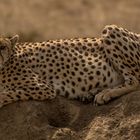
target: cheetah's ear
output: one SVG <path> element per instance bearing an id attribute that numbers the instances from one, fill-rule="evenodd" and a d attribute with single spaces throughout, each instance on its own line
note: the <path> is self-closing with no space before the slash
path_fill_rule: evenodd
<path id="1" fill-rule="evenodd" d="M 10 38 L 10 40 L 13 47 L 16 43 L 17 43 L 19 39 L 19 35 L 14 35 L 14 36 Z"/>

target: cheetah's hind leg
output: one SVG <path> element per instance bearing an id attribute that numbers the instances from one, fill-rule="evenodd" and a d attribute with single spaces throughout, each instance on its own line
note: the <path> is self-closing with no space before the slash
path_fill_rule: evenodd
<path id="1" fill-rule="evenodd" d="M 95 105 L 102 105 L 107 103 L 111 100 L 119 97 L 128 93 L 130 93 L 134 91 L 138 91 L 140 90 L 139 87 L 139 83 L 136 79 L 135 77 L 131 77 L 127 79 L 124 84 L 119 85 L 115 87 L 106 89 L 102 91 L 98 94 L 96 95 L 94 101 Z"/>

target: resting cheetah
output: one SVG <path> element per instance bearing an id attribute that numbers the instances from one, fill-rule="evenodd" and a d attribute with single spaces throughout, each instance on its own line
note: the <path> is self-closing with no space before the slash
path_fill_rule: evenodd
<path id="1" fill-rule="evenodd" d="M 114 25 L 109 25 L 104 28 L 102 33 L 101 38 L 81 38 L 58 40 L 52 40 L 44 42 L 38 43 L 18 43 L 18 36 L 14 36 L 11 38 L 1 38 L 0 41 L 0 80 L 1 85 L 0 88 L 0 102 L 1 106 L 5 105 L 12 102 L 20 100 L 27 100 L 32 99 L 37 100 L 54 99 L 58 94 L 72 99 L 80 98 L 82 100 L 88 99 L 89 100 L 95 96 L 94 102 L 98 105 L 106 103 L 113 98 L 118 97 L 127 93 L 138 89 L 140 78 L 139 67 L 140 69 L 140 55 L 139 36 L 122 28 L 120 28 Z"/>

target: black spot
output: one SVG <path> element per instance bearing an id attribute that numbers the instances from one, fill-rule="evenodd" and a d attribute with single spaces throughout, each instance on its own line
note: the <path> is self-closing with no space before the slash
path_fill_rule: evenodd
<path id="1" fill-rule="evenodd" d="M 20 99 L 21 98 L 20 95 L 16 95 L 16 97 Z"/>
<path id="2" fill-rule="evenodd" d="M 27 99 L 32 100 L 33 100 L 33 96 L 32 98 L 31 96 Z"/>
<path id="3" fill-rule="evenodd" d="M 72 85 L 75 86 L 75 82 L 73 81 L 72 80 Z"/>
<path id="4" fill-rule="evenodd" d="M 107 49 L 107 53 L 110 54 L 111 53 L 109 49 Z"/>
<path id="5" fill-rule="evenodd" d="M 118 43 L 121 47 L 122 45 L 122 44 L 119 40 Z"/>
<path id="6" fill-rule="evenodd" d="M 131 51 L 130 54 L 133 58 L 134 56 L 134 55 Z"/>
<path id="7" fill-rule="evenodd" d="M 102 63 L 100 62 L 99 61 L 98 66 L 101 66 Z"/>
<path id="8" fill-rule="evenodd" d="M 86 68 L 82 69 L 86 72 L 88 71 L 88 68 Z"/>
<path id="9" fill-rule="evenodd" d="M 75 72 L 72 71 L 71 73 L 74 77 L 75 76 Z"/>
<path id="10" fill-rule="evenodd" d="M 75 89 L 72 88 L 72 93 L 75 94 Z"/>
<path id="11" fill-rule="evenodd" d="M 123 69 L 124 69 L 124 66 L 123 65 L 119 66 Z"/>
<path id="12" fill-rule="evenodd" d="M 86 50 L 87 47 L 85 46 L 81 47 L 84 49 L 82 50 Z"/>
<path id="13" fill-rule="evenodd" d="M 107 72 L 108 78 L 110 75 L 110 71 Z"/>
<path id="14" fill-rule="evenodd" d="M 126 33 L 122 32 L 123 35 L 126 36 Z"/>
<path id="15" fill-rule="evenodd" d="M 68 57 L 67 62 L 70 62 L 70 59 Z"/>
<path id="16" fill-rule="evenodd" d="M 13 78 L 14 80 L 18 80 L 18 78 L 16 77 Z"/>
<path id="17" fill-rule="evenodd" d="M 35 87 L 35 90 L 39 90 L 39 87 Z"/>
<path id="18" fill-rule="evenodd" d="M 62 45 L 59 43 L 56 44 L 58 48 L 59 47 Z"/>
<path id="19" fill-rule="evenodd" d="M 111 42 L 107 39 L 106 38 L 105 42 L 107 45 L 111 45 Z"/>
<path id="20" fill-rule="evenodd" d="M 94 46 L 98 46 L 98 45 L 97 41 L 95 44 L 94 42 Z"/>
<path id="21" fill-rule="evenodd" d="M 125 42 L 129 42 L 128 41 L 126 37 L 123 37 L 123 39 Z"/>
<path id="22" fill-rule="evenodd" d="M 45 49 L 42 49 L 42 53 L 45 53 Z"/>
<path id="23" fill-rule="evenodd" d="M 102 33 L 105 34 L 107 33 L 107 30 L 105 28 Z"/>
<path id="24" fill-rule="evenodd" d="M 112 30 L 112 27 L 108 27 L 109 30 Z"/>
<path id="25" fill-rule="evenodd" d="M 45 43 L 42 43 L 41 46 L 45 46 Z M 47 43 L 47 45 L 48 45 L 48 44 Z"/>
<path id="26" fill-rule="evenodd" d="M 41 98 L 39 95 L 38 97 L 39 101 Z"/>
<path id="27" fill-rule="evenodd" d="M 54 71 L 52 70 L 51 68 L 49 71 L 50 73 Z M 43 72 L 44 74 L 42 75 L 45 75 L 45 72 Z"/>
<path id="28" fill-rule="evenodd" d="M 59 76 L 54 77 L 57 79 L 59 79 Z"/>
<path id="29" fill-rule="evenodd" d="M 48 65 L 52 67 L 54 65 L 52 63 L 48 63 L 50 64 Z"/>
<path id="30" fill-rule="evenodd" d="M 50 80 L 54 78 L 52 77 L 51 75 L 49 78 Z"/>
<path id="31" fill-rule="evenodd" d="M 99 54 L 94 54 L 94 57 L 97 57 L 98 55 Z"/>
<path id="32" fill-rule="evenodd" d="M 63 73 L 63 76 L 66 77 L 67 76 L 66 73 Z"/>
<path id="33" fill-rule="evenodd" d="M 95 86 L 96 89 L 98 87 L 100 83 L 98 81 Z"/>
<path id="34" fill-rule="evenodd" d="M 92 62 L 88 62 L 89 65 L 92 65 Z"/>
<path id="35" fill-rule="evenodd" d="M 75 57 L 72 59 L 75 61 L 78 59 Z"/>
<path id="36" fill-rule="evenodd" d="M 62 85 L 61 88 L 63 92 L 65 89 Z"/>
<path id="37" fill-rule="evenodd" d="M 120 31 L 119 28 L 115 27 L 115 30 L 119 32 Z"/>
<path id="38" fill-rule="evenodd" d="M 81 71 L 80 70 L 80 75 L 84 75 L 85 74 Z"/>
<path id="39" fill-rule="evenodd" d="M 45 68 L 48 66 L 44 65 L 42 66 Z"/>
<path id="40" fill-rule="evenodd" d="M 67 45 L 68 45 L 68 42 L 65 41 L 64 44 Z"/>
<path id="41" fill-rule="evenodd" d="M 66 81 L 68 84 L 70 82 L 68 78 Z"/>
<path id="42" fill-rule="evenodd" d="M 82 59 L 84 57 L 81 55 L 79 55 L 79 58 Z"/>
<path id="43" fill-rule="evenodd" d="M 137 48 L 136 44 L 133 42 L 132 43 L 135 48 Z"/>
<path id="44" fill-rule="evenodd" d="M 139 69 L 135 69 L 135 72 L 139 72 Z"/>
<path id="45" fill-rule="evenodd" d="M 56 89 L 56 94 L 59 95 L 60 94 L 60 90 L 58 89 Z"/>
<path id="46" fill-rule="evenodd" d="M 8 82 L 11 82 L 11 79 L 8 79 Z"/>
<path id="47" fill-rule="evenodd" d="M 84 52 L 86 53 L 83 55 L 88 56 L 88 52 Z"/>
<path id="48" fill-rule="evenodd" d="M 58 59 L 58 56 L 56 54 L 55 59 Z"/>
<path id="49" fill-rule="evenodd" d="M 64 62 L 64 58 L 63 57 L 60 58 L 62 62 L 63 60 Z"/>
<path id="50" fill-rule="evenodd" d="M 124 50 L 128 51 L 127 50 L 129 49 L 125 46 L 123 46 Z"/>
<path id="51" fill-rule="evenodd" d="M 102 47 L 100 47 L 99 51 L 103 51 L 105 49 Z"/>
<path id="52" fill-rule="evenodd" d="M 113 55 L 116 59 L 117 58 L 119 57 L 117 55 L 113 53 Z"/>
<path id="53" fill-rule="evenodd" d="M 80 61 L 83 63 L 85 63 L 85 60 L 83 59 Z"/>
<path id="54" fill-rule="evenodd" d="M 76 62 L 75 65 L 78 66 L 79 66 L 79 63 Z"/>
<path id="55" fill-rule="evenodd" d="M 114 82 L 113 81 L 112 77 L 110 80 L 110 83 Z"/>
<path id="56" fill-rule="evenodd" d="M 90 91 L 92 89 L 92 85 L 89 85 L 89 87 L 88 91 Z"/>
<path id="57" fill-rule="evenodd" d="M 89 80 L 93 80 L 93 76 L 89 76 Z"/>
<path id="58" fill-rule="evenodd" d="M 71 43 L 71 46 L 75 46 L 75 44 L 73 43 Z M 79 44 L 78 43 L 78 45 L 79 45 Z"/>
<path id="59" fill-rule="evenodd" d="M 110 34 L 110 37 L 114 39 L 115 39 L 115 35 L 114 34 Z"/>
<path id="60" fill-rule="evenodd" d="M 92 46 L 92 44 L 90 43 L 87 44 L 88 46 Z"/>
<path id="61" fill-rule="evenodd" d="M 29 94 L 25 93 L 24 95 L 28 97 L 29 97 Z M 24 90 L 25 90 L 25 89 L 24 88 Z"/>
<path id="62" fill-rule="evenodd" d="M 126 58 L 128 58 L 128 54 L 124 53 L 126 54 L 124 54 Z"/>
<path id="63" fill-rule="evenodd" d="M 91 68 L 94 69 L 95 69 L 95 65 L 92 65 Z"/>
<path id="64" fill-rule="evenodd" d="M 83 80 L 79 77 L 77 78 L 78 82 L 81 82 Z"/>
<path id="65" fill-rule="evenodd" d="M 7 81 L 3 80 L 2 79 L 2 83 L 5 83 Z"/>
<path id="66" fill-rule="evenodd" d="M 70 67 L 67 63 L 66 68 L 68 68 L 69 70 Z"/>
<path id="67" fill-rule="evenodd" d="M 85 87 L 82 87 L 81 90 L 84 91 L 86 90 Z"/>
<path id="68" fill-rule="evenodd" d="M 134 50 L 134 49 L 130 44 L 129 47 L 133 52 Z"/>
<path id="69" fill-rule="evenodd" d="M 91 52 L 95 52 L 95 49 L 93 48 L 92 47 Z"/>
<path id="70" fill-rule="evenodd" d="M 69 92 L 67 90 L 65 93 L 65 97 L 69 97 Z"/>
<path id="71" fill-rule="evenodd" d="M 62 70 L 58 69 L 57 68 L 57 72 L 60 72 Z"/>
<path id="72" fill-rule="evenodd" d="M 96 71 L 96 74 L 99 75 L 100 75 L 100 71 Z"/>
<path id="73" fill-rule="evenodd" d="M 42 93 L 43 92 L 39 91 L 39 94 L 42 95 Z"/>
<path id="74" fill-rule="evenodd" d="M 89 56 L 88 60 L 92 60 L 91 56 L 90 58 Z"/>
<path id="75" fill-rule="evenodd" d="M 106 77 L 104 75 L 103 82 L 107 81 L 106 80 Z"/>

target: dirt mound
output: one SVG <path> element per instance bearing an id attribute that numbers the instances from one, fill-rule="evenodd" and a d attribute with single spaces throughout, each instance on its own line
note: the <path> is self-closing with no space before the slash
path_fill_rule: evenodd
<path id="1" fill-rule="evenodd" d="M 34 101 L 24 102 L 20 102 L 8 105 L 0 109 L 0 139 L 3 140 L 63 140 L 110 140 L 108 139 L 115 140 L 124 140 L 128 139 L 135 140 L 140 140 L 140 101 L 139 103 L 140 97 L 140 92 L 134 92 L 136 93 L 129 94 L 112 102 L 107 105 L 95 107 L 92 103 L 90 104 L 83 104 L 77 101 L 70 101 L 64 98 L 60 97 L 51 101 L 40 102 Z"/>

